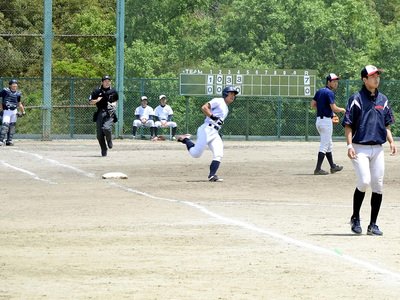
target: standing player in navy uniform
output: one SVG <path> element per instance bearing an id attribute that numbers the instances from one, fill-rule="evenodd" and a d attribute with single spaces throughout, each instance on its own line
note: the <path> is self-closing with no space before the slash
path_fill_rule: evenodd
<path id="1" fill-rule="evenodd" d="M 188 134 L 178 137 L 177 141 L 186 144 L 188 150 L 191 156 L 197 158 L 201 156 L 207 146 L 207 144 L 213 153 L 213 159 L 210 166 L 210 172 L 208 177 L 208 181 L 215 182 L 219 182 L 224 180 L 215 175 L 220 165 L 220 162 L 223 156 L 223 143 L 219 132 L 229 112 L 228 105 L 234 101 L 238 92 L 234 87 L 226 87 L 223 91 L 222 98 L 214 98 L 202 106 L 201 110 L 206 116 L 204 123 L 197 129 L 197 140 L 195 145 L 190 139 L 190 135 Z"/>
<path id="2" fill-rule="evenodd" d="M 112 124 L 118 120 L 115 114 L 117 101 L 118 101 L 118 94 L 115 88 L 111 86 L 111 80 L 110 76 L 106 75 L 102 77 L 102 84 L 92 92 L 89 99 L 89 103 L 97 106 L 97 111 L 94 117 L 94 121 L 96 121 L 97 137 L 99 143 L 101 148 L 101 152 L 102 156 L 107 156 L 107 145 L 110 150 L 113 146 L 112 139 Z"/>
<path id="3" fill-rule="evenodd" d="M 328 175 L 329 173 L 321 169 L 324 158 L 326 157 L 330 165 L 331 174 L 340 171 L 344 168 L 335 164 L 333 160 L 332 149 L 333 144 L 332 142 L 333 124 L 332 122 L 333 112 L 340 112 L 344 113 L 346 109 L 336 106 L 335 101 L 335 95 L 333 91 L 337 88 L 340 77 L 331 72 L 326 78 L 326 86 L 318 90 L 311 102 L 310 106 L 317 111 L 316 127 L 320 135 L 320 145 L 316 167 L 314 171 L 314 175 Z"/>
<path id="4" fill-rule="evenodd" d="M 22 92 L 17 90 L 18 86 L 18 81 L 14 79 L 9 81 L 9 88 L 5 88 L 0 92 L 0 96 L 2 99 L 0 106 L 0 110 L 3 114 L 2 121 L 2 126 L 0 132 L 0 146 L 4 145 L 4 139 L 7 135 L 6 145 L 11 146 L 14 144 L 12 140 L 14 134 L 16 129 L 17 116 L 25 116 L 25 110 L 22 104 L 21 99 Z M 21 113 L 18 113 L 18 107 L 21 111 Z"/>
<path id="5" fill-rule="evenodd" d="M 397 154 L 397 148 L 394 142 L 390 128 L 390 124 L 394 123 L 394 116 L 386 96 L 377 90 L 380 80 L 379 75 L 384 72 L 372 65 L 366 65 L 361 72 L 361 77 L 364 83 L 360 91 L 350 97 L 342 124 L 345 128 L 345 133 L 348 151 L 348 156 L 351 160 L 356 171 L 358 182 L 353 197 L 353 214 L 350 221 L 352 231 L 358 234 L 362 233 L 360 222 L 360 210 L 368 185 L 372 190 L 370 223 L 367 230 L 367 234 L 372 235 L 383 235 L 376 224 L 382 200 L 382 196 L 384 172 L 384 151 L 382 145 L 387 141 L 390 143 L 391 155 Z"/>

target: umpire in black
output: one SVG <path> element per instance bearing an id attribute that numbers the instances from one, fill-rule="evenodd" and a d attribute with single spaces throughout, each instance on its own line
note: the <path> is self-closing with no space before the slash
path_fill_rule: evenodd
<path id="1" fill-rule="evenodd" d="M 117 121 L 117 117 L 115 113 L 116 109 L 116 105 L 118 100 L 118 94 L 115 88 L 111 86 L 111 80 L 110 76 L 106 75 L 102 77 L 102 83 L 98 88 L 94 89 L 89 98 L 90 104 L 96 104 L 97 110 L 93 117 L 93 121 L 96 122 L 97 138 L 101 148 L 101 152 L 102 156 L 107 156 L 107 145 L 110 150 L 113 146 L 112 139 L 112 123 Z"/>

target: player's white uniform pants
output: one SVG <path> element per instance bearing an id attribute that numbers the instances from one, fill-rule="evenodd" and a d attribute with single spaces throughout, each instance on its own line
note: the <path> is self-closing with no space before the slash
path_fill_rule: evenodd
<path id="1" fill-rule="evenodd" d="M 145 123 L 144 124 L 140 121 L 142 120 L 135 119 L 133 122 L 133 126 L 140 127 L 142 126 L 147 127 L 154 127 L 154 122 L 153 120 L 149 120 Z"/>
<path id="2" fill-rule="evenodd" d="M 177 127 L 177 123 L 172 121 L 168 121 L 167 124 L 166 128 L 167 127 Z M 155 127 L 161 128 L 165 128 L 162 125 L 161 121 L 156 121 L 155 123 Z"/>
<path id="3" fill-rule="evenodd" d="M 332 144 L 333 146 L 332 140 L 333 126 L 332 119 L 327 117 L 322 117 L 324 118 L 317 117 L 316 123 L 316 127 L 320 135 L 320 145 L 319 152 L 325 153 L 330 152 L 332 152 Z"/>
<path id="4" fill-rule="evenodd" d="M 218 131 L 214 126 L 209 126 L 209 123 L 205 123 L 197 129 L 197 139 L 195 145 L 189 149 L 189 153 L 196 158 L 200 157 L 204 151 L 207 144 L 213 153 L 213 160 L 221 161 L 223 154 L 223 143 Z"/>
<path id="5" fill-rule="evenodd" d="M 3 110 L 3 114 L 2 121 L 3 124 L 8 123 L 8 124 L 12 123 L 16 123 L 17 121 L 17 109 L 13 109 L 15 110 Z"/>
<path id="6" fill-rule="evenodd" d="M 368 145 L 354 144 L 353 142 L 353 146 L 356 155 L 356 159 L 351 160 L 355 168 L 357 176 L 358 181 L 357 185 L 357 189 L 362 192 L 366 191 L 368 186 L 371 186 L 372 192 L 375 193 L 382 194 L 383 189 L 384 167 L 384 153 L 382 145 Z"/>

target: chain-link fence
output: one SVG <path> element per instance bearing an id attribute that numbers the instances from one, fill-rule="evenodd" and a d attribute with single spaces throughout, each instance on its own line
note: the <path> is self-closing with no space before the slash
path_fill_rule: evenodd
<path id="1" fill-rule="evenodd" d="M 22 100 L 27 112 L 26 116 L 18 121 L 16 138 L 28 138 L 41 139 L 46 115 L 45 110 L 50 109 L 51 115 L 50 129 L 51 139 L 91 138 L 95 138 L 95 125 L 92 121 L 92 116 L 96 109 L 95 105 L 89 105 L 89 96 L 92 90 L 101 84 L 100 79 L 52 79 L 52 108 L 43 107 L 42 80 L 37 78 L 17 78 L 20 84 L 19 88 L 23 93 Z M 226 139 L 265 140 L 269 139 L 306 140 L 320 138 L 315 126 L 316 112 L 310 108 L 310 98 L 270 98 L 240 97 L 230 105 L 230 113 L 221 131 Z M 178 134 L 189 133 L 194 134 L 205 118 L 200 109 L 205 102 L 209 101 L 210 97 L 185 97 L 178 94 L 178 79 L 126 79 L 124 93 L 123 105 L 124 109 L 122 119 L 122 135 L 116 134 L 120 138 L 132 138 L 132 123 L 135 118 L 134 111 L 141 104 L 140 97 L 145 94 L 149 99 L 148 105 L 155 109 L 159 104 L 159 95 L 164 93 L 167 97 L 167 102 L 174 110 L 173 120 L 178 124 Z M 399 121 L 400 103 L 400 81 L 382 81 L 379 89 L 388 96 L 395 116 Z M 360 89 L 362 81 L 340 80 L 338 88 L 335 90 L 337 106 L 346 107 L 348 97 Z M 338 124 L 334 129 L 333 138 L 338 139 L 344 139 L 344 128 Z M 400 133 L 400 127 L 396 123 L 392 126 L 393 136 L 398 137 Z M 8 81 L 12 78 L 0 78 L 0 88 L 8 86 Z M 318 80 L 318 88 L 323 87 L 326 82 Z M 170 134 L 166 131 L 160 130 L 160 134 L 165 135 Z M 144 129 L 143 135 L 148 136 L 149 132 Z"/>

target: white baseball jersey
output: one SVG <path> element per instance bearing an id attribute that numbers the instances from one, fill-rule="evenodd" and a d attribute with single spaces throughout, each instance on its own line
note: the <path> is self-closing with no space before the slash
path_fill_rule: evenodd
<path id="1" fill-rule="evenodd" d="M 223 120 L 226 118 L 229 112 L 228 106 L 225 102 L 224 98 L 213 98 L 212 100 L 208 102 L 210 105 L 212 114 L 217 117 Z M 215 123 L 211 118 L 207 117 L 206 118 L 204 122 L 213 124 Z"/>
<path id="2" fill-rule="evenodd" d="M 145 118 L 149 119 L 149 116 L 154 115 L 154 112 L 152 108 L 153 107 L 147 106 L 145 108 L 142 106 L 138 106 L 135 111 L 135 115 L 139 115 L 139 117 L 140 119 Z"/>
<path id="3" fill-rule="evenodd" d="M 163 108 L 160 104 L 155 110 L 155 117 L 156 115 L 159 119 L 160 120 L 168 120 L 168 116 L 171 115 L 173 115 L 173 111 L 171 107 L 170 106 L 166 104 Z"/>

